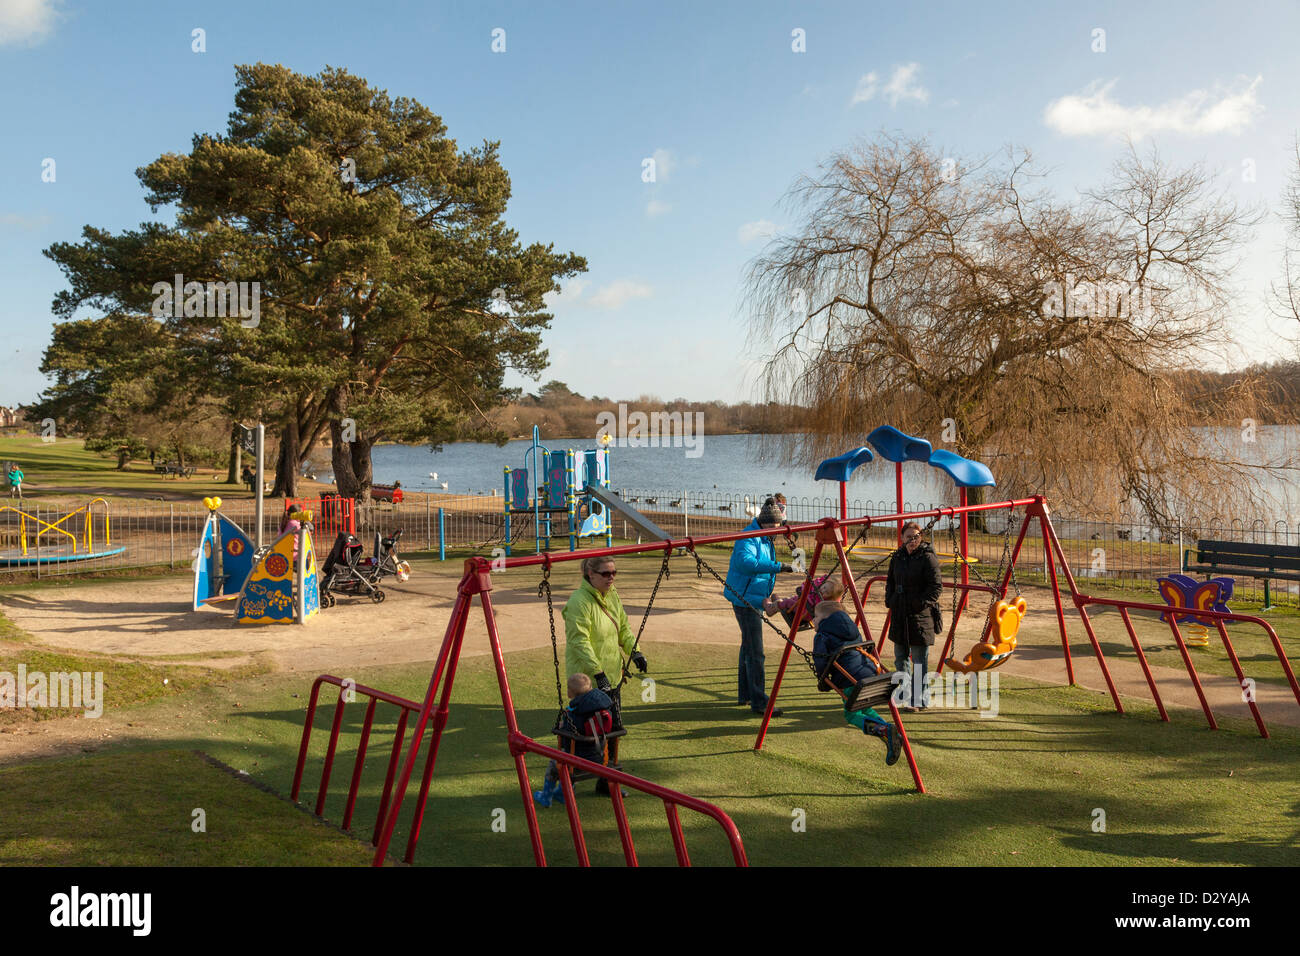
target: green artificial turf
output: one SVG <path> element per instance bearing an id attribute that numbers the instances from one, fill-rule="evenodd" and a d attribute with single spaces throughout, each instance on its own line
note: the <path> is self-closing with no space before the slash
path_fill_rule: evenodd
<path id="1" fill-rule="evenodd" d="M 317 866 L 360 865 L 370 860 L 369 848 L 198 755 L 187 751 L 159 750 L 148 752 L 114 753 L 0 769 L 0 787 L 6 803 L 21 811 L 0 814 L 0 866 L 40 865 L 113 866 L 179 865 L 234 866 L 295 864 Z"/>
<path id="2" fill-rule="evenodd" d="M 1225 719 L 1223 731 L 1208 731 L 1197 713 L 1176 712 L 1172 724 L 1160 723 L 1149 706 L 1137 705 L 1120 717 L 1101 693 L 1000 680 L 998 717 L 984 720 L 974 711 L 938 709 L 906 719 L 929 794 L 916 795 L 905 762 L 885 768 L 881 744 L 844 725 L 833 696 L 813 691 L 809 675 L 793 671 L 763 752 L 752 751 L 757 721 L 734 704 L 735 652 L 730 647 L 648 643 L 655 701 L 642 703 L 640 683 L 626 687 L 624 761 L 627 771 L 716 804 L 736 821 L 753 865 L 1293 865 L 1300 863 L 1299 732 L 1274 724 L 1272 740 L 1259 739 L 1247 723 Z M 133 707 L 132 723 L 164 734 L 167 740 L 121 735 L 91 757 L 38 761 L 3 771 L 15 779 L 43 779 L 47 798 L 24 809 L 43 843 L 0 828 L 0 858 L 37 862 L 227 862 L 234 851 L 206 852 L 185 835 L 144 828 L 112 852 L 90 835 L 90 820 L 112 820 L 110 805 L 130 800 L 144 782 L 169 799 L 178 786 L 195 807 L 225 786 L 199 775 L 184 783 L 166 765 L 136 763 L 158 747 L 202 750 L 283 794 L 290 788 L 311 675 L 273 674 L 196 688 L 179 699 Z M 520 791 L 505 741 L 505 725 L 490 657 L 462 659 L 416 859 L 422 865 L 531 865 L 532 856 Z M 547 650 L 510 654 L 507 665 L 521 729 L 545 742 L 555 714 L 554 676 Z M 397 712 L 385 705 L 378 712 L 353 825 L 368 840 L 378 806 Z M 626 801 L 640 863 L 670 865 L 674 859 L 660 800 L 632 793 Z M 579 804 L 593 863 L 620 864 L 622 855 L 609 803 L 579 783 Z M 325 818 L 340 821 L 365 707 L 362 699 L 345 709 L 343 744 L 333 769 Z M 252 819 L 243 832 L 258 863 L 293 865 L 317 860 L 299 841 L 267 838 L 274 821 Z M 369 669 L 342 676 L 417 700 L 423 698 L 429 665 Z M 716 824 L 683 810 L 687 843 L 696 864 L 729 865 L 730 854 Z M 538 810 L 549 862 L 562 865 L 576 862 L 564 809 Z M 313 804 L 335 697 L 327 690 L 316 721 L 302 799 Z M 414 802 L 413 783 L 390 853 L 401 856 Z M 89 794 L 105 806 L 94 813 L 70 814 Z M 545 761 L 529 758 L 531 786 L 540 787 Z M 471 631 L 466 644 L 482 651 L 483 633 Z"/>

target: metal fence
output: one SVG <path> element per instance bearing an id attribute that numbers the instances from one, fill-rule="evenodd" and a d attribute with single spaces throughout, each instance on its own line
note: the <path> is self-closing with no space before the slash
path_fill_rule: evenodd
<path id="1" fill-rule="evenodd" d="M 11 581 L 145 567 L 185 568 L 193 562 L 208 510 L 201 504 L 127 499 L 110 502 L 107 530 L 99 506 L 92 513 L 92 551 L 125 549 L 113 554 L 84 560 L 52 560 L 72 554 L 74 537 L 79 554 L 84 554 L 86 513 L 30 499 L 0 511 L 0 557 L 17 558 L 25 538 L 29 559 L 45 559 L 31 566 L 0 565 L 0 580 Z M 1300 546 L 1300 528 L 1281 521 L 1180 522 L 1178 533 L 1160 533 L 1131 515 L 1084 518 L 1054 513 L 1051 519 L 1075 577 L 1154 585 L 1155 578 L 1181 569 L 1183 551 L 1195 549 L 1198 538 Z M 449 551 L 489 552 L 505 544 L 504 499 L 491 495 L 425 495 L 399 503 L 373 502 L 356 507 L 357 536 L 369 546 L 376 532 L 404 531 L 400 549 L 445 555 Z M 620 497 L 675 537 L 698 536 L 736 531 L 755 517 L 766 493 L 617 488 Z M 1018 531 L 1018 516 L 994 511 L 972 526 L 967 551 L 987 577 L 999 567 L 1007 535 Z M 1040 584 L 1047 579 L 1041 538 L 1032 527 L 1014 567 L 1019 580 Z M 793 523 L 809 523 L 840 512 L 838 498 L 790 496 L 786 518 Z M 860 572 L 890 551 L 896 543 L 895 525 L 872 528 L 854 555 Z M 930 538 L 949 574 L 956 545 L 957 522 L 944 518 L 932 525 Z M 254 503 L 244 500 L 224 504 L 222 512 L 254 537 Z M 526 551 L 535 548 L 531 516 L 513 515 L 511 544 Z M 849 516 L 894 514 L 895 501 L 852 499 L 848 505 Z M 283 501 L 266 502 L 263 527 L 264 542 L 273 540 L 281 520 Z M 1243 577 L 1237 579 L 1236 595 L 1248 598 L 1262 597 L 1264 581 Z M 1299 603 L 1296 584 L 1277 581 L 1272 590 L 1275 603 Z M 904 501 L 905 511 L 922 511 L 957 503 L 953 501 Z M 614 536 L 635 541 L 635 531 L 614 514 Z M 555 522 L 552 547 L 566 547 L 567 521 Z M 320 534 L 315 546 L 322 558 L 332 544 L 332 535 Z M 580 542 L 580 546 L 604 545 L 604 537 Z M 811 551 L 811 541 L 798 543 Z"/>

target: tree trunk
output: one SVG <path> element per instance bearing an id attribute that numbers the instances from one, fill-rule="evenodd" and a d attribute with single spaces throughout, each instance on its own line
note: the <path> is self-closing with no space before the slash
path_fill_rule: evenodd
<path id="1" fill-rule="evenodd" d="M 236 422 L 232 427 L 230 451 L 226 484 L 240 484 L 239 478 L 241 466 L 242 451 L 241 436 L 241 426 Z"/>
<path id="2" fill-rule="evenodd" d="M 331 459 L 337 491 L 343 497 L 356 499 L 360 497 L 360 485 L 353 470 L 350 445 L 343 442 L 342 434 L 340 401 L 336 396 L 334 410 L 335 414 L 331 416 L 329 424 L 331 436 Z"/>
<path id="3" fill-rule="evenodd" d="M 371 439 L 358 435 L 355 441 L 351 443 L 349 448 L 351 460 L 352 471 L 358 490 L 355 496 L 359 501 L 369 501 L 373 475 L 372 471 L 371 452 L 373 443 Z"/>
<path id="4" fill-rule="evenodd" d="M 272 492 L 272 497 L 284 497 L 289 498 L 297 496 L 298 428 L 297 417 L 291 417 L 282 429 L 279 453 L 277 460 L 275 485 Z"/>
<path id="5" fill-rule="evenodd" d="M 177 463 L 181 475 L 183 476 L 185 465 L 185 459 L 182 439 L 178 438 L 174 440 L 176 449 Z"/>
<path id="6" fill-rule="evenodd" d="M 987 512 L 969 512 L 968 517 L 968 526 L 971 531 L 983 533 L 988 533 L 987 520 Z M 982 487 L 972 487 L 967 489 L 967 501 L 968 505 L 984 504 L 986 497 L 986 489 Z"/>

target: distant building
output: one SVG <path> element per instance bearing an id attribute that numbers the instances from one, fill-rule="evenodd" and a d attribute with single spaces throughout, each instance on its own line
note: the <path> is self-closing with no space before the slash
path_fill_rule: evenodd
<path id="1" fill-rule="evenodd" d="M 11 428 L 15 427 L 19 424 L 21 417 L 17 410 L 7 408 L 0 406 L 0 428 Z"/>

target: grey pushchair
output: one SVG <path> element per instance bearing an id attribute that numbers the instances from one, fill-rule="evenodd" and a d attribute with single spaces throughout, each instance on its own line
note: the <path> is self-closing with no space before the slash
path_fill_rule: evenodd
<path id="1" fill-rule="evenodd" d="M 321 569 L 320 602 L 322 607 L 332 607 L 336 602 L 336 595 L 368 596 L 373 603 L 381 603 L 387 595 L 378 585 L 387 576 L 396 576 L 399 581 L 405 581 L 410 575 L 410 566 L 397 555 L 396 544 L 402 534 L 401 528 L 388 538 L 377 532 L 373 557 L 363 557 L 364 547 L 355 536 L 346 532 L 339 532 L 328 556 Z"/>

